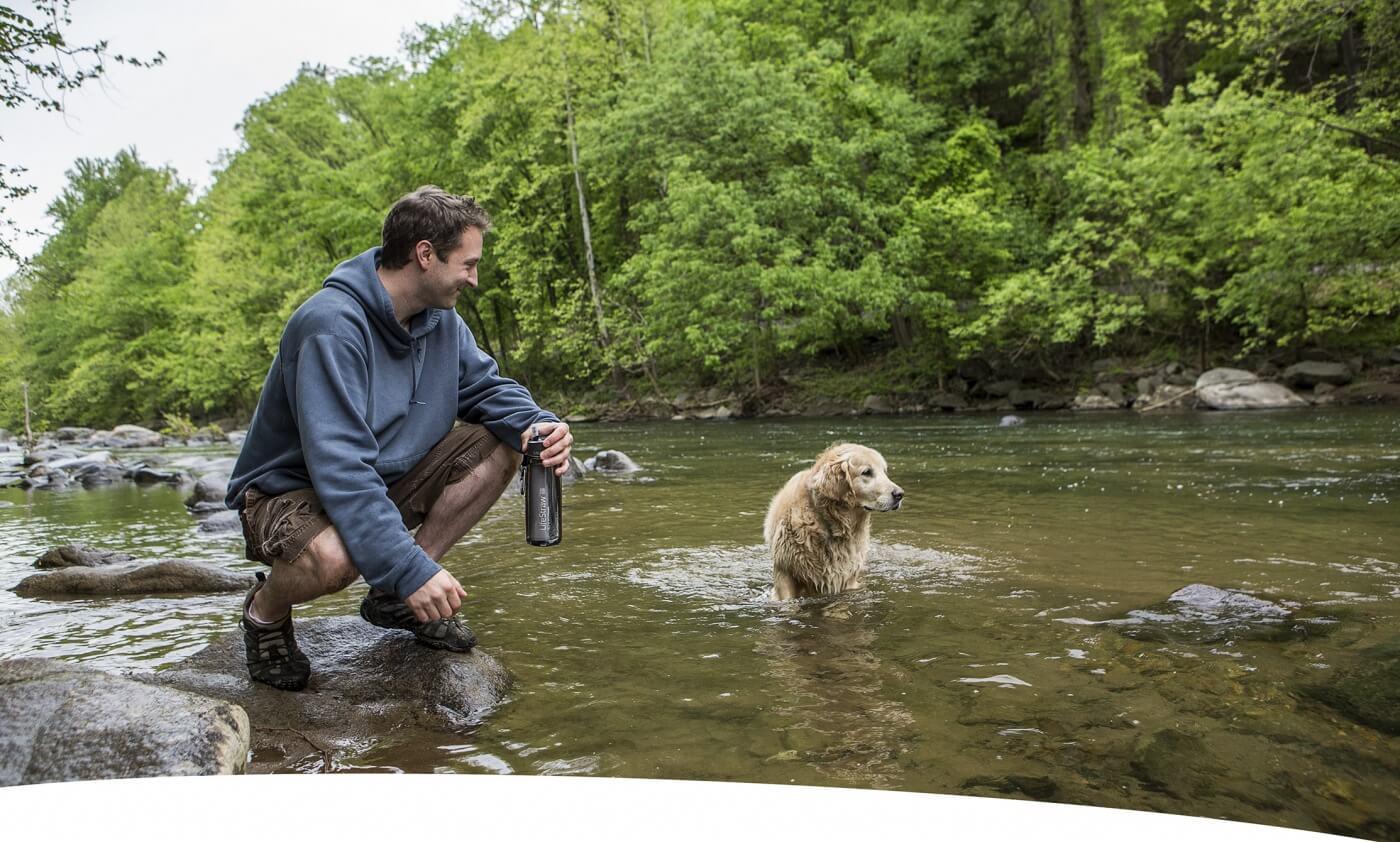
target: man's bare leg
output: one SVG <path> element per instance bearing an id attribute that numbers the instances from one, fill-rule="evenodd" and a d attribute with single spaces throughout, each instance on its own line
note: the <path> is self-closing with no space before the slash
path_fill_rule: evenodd
<path id="1" fill-rule="evenodd" d="M 446 487 L 426 516 L 416 535 L 416 541 L 434 561 L 440 561 L 447 551 L 471 529 L 501 496 L 507 486 L 514 479 L 522 457 L 507 445 L 501 442 L 479 466 L 464 478 Z"/>
<path id="2" fill-rule="evenodd" d="M 291 607 L 346 588 L 360 577 L 335 527 L 327 527 L 313 539 L 304 552 L 292 563 L 279 562 L 274 564 L 265 585 L 256 592 L 251 608 L 254 620 L 261 623 L 275 623 L 287 615 Z M 463 479 L 445 487 L 418 530 L 416 541 L 436 562 L 470 530 L 499 498 L 519 467 L 520 455 L 502 443 L 496 447 L 485 461 Z"/>

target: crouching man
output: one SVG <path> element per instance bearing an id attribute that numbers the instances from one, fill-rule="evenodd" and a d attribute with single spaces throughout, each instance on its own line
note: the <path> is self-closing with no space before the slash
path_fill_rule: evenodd
<path id="1" fill-rule="evenodd" d="M 293 635 L 291 607 L 343 589 L 362 576 L 372 588 L 359 607 L 362 618 L 379 627 L 410 630 L 424 645 L 465 653 L 475 644 L 475 635 L 456 617 L 467 592 L 438 562 L 498 499 L 514 475 L 532 427 L 546 435 L 543 463 L 565 473 L 573 440 L 567 425 L 537 405 L 525 387 L 499 374 L 495 362 L 480 350 L 454 305 L 465 287 L 475 287 L 489 217 L 472 199 L 426 186 L 399 199 L 383 221 L 382 244 L 340 264 L 287 322 L 229 486 L 227 504 L 241 513 L 248 558 L 269 564 L 245 599 L 241 618 L 250 677 L 280 689 L 301 690 L 312 672 Z"/>

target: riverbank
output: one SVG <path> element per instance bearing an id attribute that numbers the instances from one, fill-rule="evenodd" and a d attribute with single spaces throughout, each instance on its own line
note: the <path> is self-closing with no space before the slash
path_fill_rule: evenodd
<path id="1" fill-rule="evenodd" d="M 1073 411 L 1151 411 L 1219 408 L 1197 398 L 1202 371 L 1179 362 L 1153 362 L 1111 357 L 1096 360 L 1080 368 L 1061 371 L 1045 366 L 973 359 L 958 366 L 954 375 L 940 378 L 923 371 L 881 362 L 854 368 L 809 368 L 788 372 L 758 386 L 690 388 L 648 384 L 624 398 L 598 392 L 586 396 L 545 395 L 545 405 L 562 407 L 569 422 L 653 420 L 722 420 L 747 417 L 809 417 L 980 412 Z M 1284 366 L 1266 360 L 1212 369 L 1245 372 L 1298 396 L 1297 406 L 1334 406 L 1400 404 L 1400 347 L 1346 359 L 1306 359 Z"/>

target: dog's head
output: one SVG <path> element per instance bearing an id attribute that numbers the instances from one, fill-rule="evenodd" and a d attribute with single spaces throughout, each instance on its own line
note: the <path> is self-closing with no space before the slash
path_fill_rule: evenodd
<path id="1" fill-rule="evenodd" d="M 808 488 L 816 495 L 851 506 L 873 511 L 889 511 L 900 508 L 904 491 L 887 477 L 887 463 L 879 451 L 859 445 L 842 443 L 830 447 L 817 458 L 807 482 Z"/>

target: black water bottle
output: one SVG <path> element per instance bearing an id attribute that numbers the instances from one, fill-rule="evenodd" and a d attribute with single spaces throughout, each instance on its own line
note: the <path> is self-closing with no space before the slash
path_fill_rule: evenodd
<path id="1" fill-rule="evenodd" d="M 544 436 L 534 433 L 527 443 L 521 470 L 521 492 L 525 497 L 525 535 L 528 543 L 537 546 L 551 546 L 560 543 L 562 536 L 562 492 L 560 479 L 553 469 L 543 464 Z"/>

